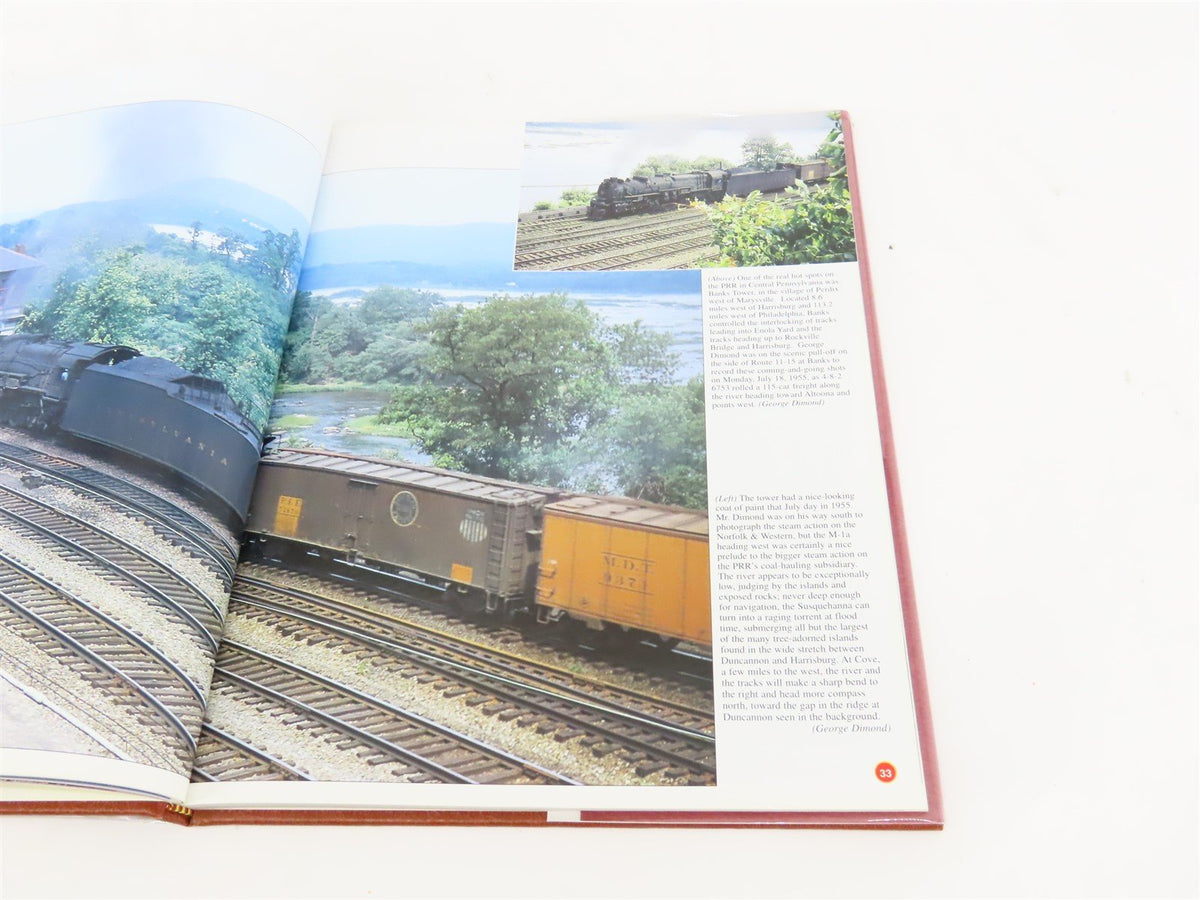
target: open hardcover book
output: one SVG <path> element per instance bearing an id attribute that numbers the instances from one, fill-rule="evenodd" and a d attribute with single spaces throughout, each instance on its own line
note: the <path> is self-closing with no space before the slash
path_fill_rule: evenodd
<path id="1" fill-rule="evenodd" d="M 5 129 L 0 257 L 0 812 L 143 813 L 195 824 L 263 821 L 838 825 L 940 828 L 940 792 L 867 267 L 849 121 L 845 113 L 657 122 L 527 123 L 521 169 L 397 167 L 322 173 L 322 151 L 280 122 L 232 106 L 170 100 L 21 123 Z"/>

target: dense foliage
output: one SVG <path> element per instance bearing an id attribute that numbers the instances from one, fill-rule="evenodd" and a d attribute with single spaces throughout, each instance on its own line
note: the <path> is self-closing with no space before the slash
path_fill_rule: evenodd
<path id="1" fill-rule="evenodd" d="M 366 293 L 357 304 L 336 305 L 329 300 L 300 291 L 293 307 L 281 377 L 285 383 L 310 383 L 363 382 L 373 384 L 396 384 L 415 375 L 414 361 L 425 349 L 424 341 L 415 331 L 415 324 L 424 319 L 441 300 L 439 294 L 382 286 Z"/>
<path id="2" fill-rule="evenodd" d="M 683 173 L 695 171 L 705 171 L 713 169 L 726 169 L 732 166 L 731 162 L 721 157 L 702 155 L 691 159 L 672 154 L 660 154 L 649 157 L 631 171 L 631 176 L 649 176 L 661 174 Z"/>
<path id="3" fill-rule="evenodd" d="M 378 421 L 404 424 L 439 465 L 486 475 L 593 491 L 615 491 L 644 499 L 703 508 L 706 504 L 703 384 L 698 378 L 686 386 L 671 383 L 677 361 L 668 336 L 650 332 L 639 324 L 607 326 L 582 302 L 558 294 L 517 298 L 494 297 L 480 306 L 437 307 L 415 330 L 428 344 L 425 352 L 414 356 L 417 380 L 397 389 Z"/>
<path id="4" fill-rule="evenodd" d="M 834 113 L 832 129 L 818 149 L 818 156 L 829 160 L 833 169 L 831 178 L 823 184 L 799 188 L 791 193 L 790 204 L 764 199 L 756 192 L 745 198 L 730 197 L 712 206 L 709 212 L 720 254 L 717 265 L 740 266 L 840 262 L 856 260 L 852 207 L 845 166 L 845 151 L 840 120 Z"/>
<path id="5" fill-rule="evenodd" d="M 816 158 L 829 160 L 833 171 L 833 181 L 846 184 L 846 155 L 843 132 L 840 120 L 840 113 L 830 113 L 829 118 L 833 121 L 833 126 L 816 152 Z"/>
<path id="6" fill-rule="evenodd" d="M 254 245 L 229 232 L 212 249 L 197 244 L 198 225 L 189 241 L 152 233 L 145 242 L 106 249 L 80 246 L 71 263 L 61 271 L 46 302 L 29 306 L 21 331 L 49 333 L 59 339 L 128 344 L 147 355 L 163 357 L 186 369 L 222 381 L 234 402 L 261 427 L 265 422 L 271 404 L 278 358 L 300 260 L 300 235 L 265 232 Z"/>
<path id="7" fill-rule="evenodd" d="M 745 198 L 730 197 L 713 206 L 709 212 L 720 254 L 719 265 L 748 266 L 852 261 L 856 259 L 851 202 L 848 187 L 833 184 L 814 188 L 800 189 L 801 198 L 790 208 L 779 202 L 763 199 L 757 191 Z"/>
<path id="8" fill-rule="evenodd" d="M 743 159 L 741 165 L 750 168 L 765 170 L 770 170 L 776 168 L 777 164 L 783 162 L 799 162 L 799 157 L 789 143 L 780 141 L 769 135 L 759 135 L 748 138 L 742 145 Z"/>
<path id="9" fill-rule="evenodd" d="M 595 197 L 595 190 L 583 188 L 569 188 L 562 192 L 559 201 L 538 201 L 533 208 L 539 211 L 588 205 Z"/>
<path id="10" fill-rule="evenodd" d="M 605 474 L 622 494 L 650 501 L 700 509 L 707 509 L 707 482 L 704 385 L 702 377 L 698 376 L 681 385 L 663 385 L 652 388 L 630 388 L 626 390 L 619 410 L 588 436 L 594 443 L 594 450 L 604 461 Z"/>

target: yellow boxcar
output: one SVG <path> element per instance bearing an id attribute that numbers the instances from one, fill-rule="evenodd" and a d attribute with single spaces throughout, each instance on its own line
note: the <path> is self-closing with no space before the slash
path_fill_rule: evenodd
<path id="1" fill-rule="evenodd" d="M 547 504 L 544 509 L 544 535 L 537 601 L 551 617 L 565 613 L 598 628 L 604 623 L 658 637 L 711 645 L 711 616 L 707 513 L 650 504 L 622 498 L 579 497 Z"/>

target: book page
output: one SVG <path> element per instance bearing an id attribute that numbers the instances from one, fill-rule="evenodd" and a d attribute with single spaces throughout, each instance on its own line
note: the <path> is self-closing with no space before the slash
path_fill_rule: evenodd
<path id="1" fill-rule="evenodd" d="M 180 799 L 202 731 L 204 706 L 281 354 L 318 180 L 321 152 L 295 130 L 256 112 L 212 102 L 164 101 L 129 104 L 11 124 L 3 128 L 3 210 L 0 216 L 0 569 L 3 626 L 0 630 L 0 798 L 28 797 L 35 783 L 122 788 L 142 796 Z"/>
<path id="2" fill-rule="evenodd" d="M 409 157 L 380 168 L 388 142 L 360 122 L 335 138 L 314 221 L 272 419 L 277 448 L 265 456 L 247 528 L 251 554 L 238 575 L 208 712 L 212 740 L 201 747 L 188 804 L 196 809 L 305 807 L 552 810 L 560 820 L 745 812 L 868 815 L 917 823 L 931 809 L 916 715 L 842 122 L 838 115 L 661 122 L 530 123 L 509 169 L 464 163 L 461 134 L 442 138 L 457 166 L 403 165 L 437 155 L 427 134 L 414 136 Z"/>

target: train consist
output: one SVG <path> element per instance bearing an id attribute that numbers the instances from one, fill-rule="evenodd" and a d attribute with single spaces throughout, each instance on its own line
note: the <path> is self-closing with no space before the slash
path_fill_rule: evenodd
<path id="1" fill-rule="evenodd" d="M 45 335 L 0 335 L 0 420 L 6 424 L 64 434 L 125 453 L 156 466 L 190 486 L 222 518 L 243 522 L 261 449 L 260 434 L 253 424 L 241 414 L 219 381 L 191 373 L 166 360 L 142 355 L 136 349 L 125 346 L 55 340 Z"/>
<path id="2" fill-rule="evenodd" d="M 618 643 L 650 639 L 664 648 L 682 640 L 711 645 L 707 514 L 622 498 L 594 497 L 427 467 L 307 450 L 280 450 L 266 454 L 261 465 L 247 525 L 247 543 L 264 554 L 296 559 L 311 557 L 430 586 L 470 612 L 530 613 L 542 624 L 574 620 Z"/>
<path id="3" fill-rule="evenodd" d="M 611 177 L 602 181 L 588 209 L 588 219 L 603 219 L 656 210 L 671 205 L 695 201 L 716 202 L 727 196 L 747 197 L 752 191 L 771 192 L 784 190 L 799 181 L 811 183 L 828 179 L 832 173 L 830 162 L 822 159 L 811 162 L 791 164 L 780 163 L 774 170 L 759 170 L 747 168 L 719 169 L 685 173 L 623 178 Z"/>

